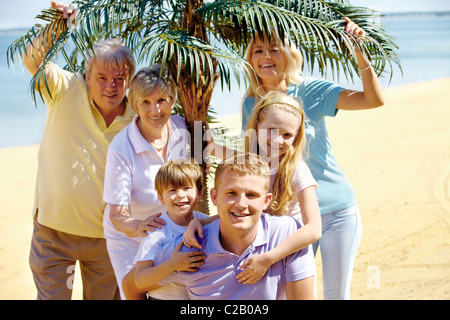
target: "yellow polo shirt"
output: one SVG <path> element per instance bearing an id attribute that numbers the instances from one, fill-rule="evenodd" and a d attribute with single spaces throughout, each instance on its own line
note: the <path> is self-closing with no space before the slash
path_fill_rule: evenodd
<path id="1" fill-rule="evenodd" d="M 104 206 L 103 199 L 103 185 L 107 150 L 110 143 L 116 134 L 132 121 L 134 113 L 128 104 L 123 116 L 116 117 L 113 123 L 108 127 L 93 103 L 83 77 L 66 71 L 54 64 L 48 66 L 51 73 L 48 82 L 52 97 L 47 96 L 46 89 L 42 89 L 44 100 L 48 108 L 46 122 L 38 156 L 38 166 L 34 212 L 38 214 L 38 222 L 43 225 L 66 233 L 88 237 L 103 238 L 103 229 L 102 225 Z"/>

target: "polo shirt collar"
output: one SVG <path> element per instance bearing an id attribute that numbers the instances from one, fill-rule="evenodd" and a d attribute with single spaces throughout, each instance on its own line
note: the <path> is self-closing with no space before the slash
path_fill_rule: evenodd
<path id="1" fill-rule="evenodd" d="M 208 225 L 208 233 L 206 236 L 208 240 L 207 244 L 208 252 L 215 253 L 229 253 L 229 251 L 225 250 L 222 246 L 220 242 L 220 236 L 219 238 L 220 230 L 220 219 L 217 219 Z M 258 223 L 258 229 L 256 237 L 249 247 L 249 248 L 253 248 L 258 247 L 264 245 L 268 242 L 268 233 L 266 219 L 263 213 Z"/>
<path id="2" fill-rule="evenodd" d="M 125 97 L 126 102 L 124 114 L 116 117 L 113 121 L 109 127 L 106 127 L 106 123 L 101 114 L 95 105 L 91 95 L 87 94 L 92 113 L 95 120 L 101 131 L 104 132 L 109 129 L 113 127 L 117 124 L 119 124 L 124 123 L 122 122 L 128 123 L 129 121 L 135 114 L 134 110 L 132 109 L 130 105 L 127 97 Z M 86 88 L 88 91 L 89 89 L 86 82 L 85 81 Z M 122 126 L 125 127 L 126 124 Z"/>
<path id="3" fill-rule="evenodd" d="M 148 142 L 142 135 L 140 132 L 137 124 L 138 116 L 136 115 L 133 119 L 128 128 L 128 136 L 131 143 L 136 153 L 138 154 L 142 152 L 150 150 L 153 151 L 150 144 Z"/>
<path id="4" fill-rule="evenodd" d="M 138 115 L 135 115 L 132 122 L 130 124 L 128 130 L 128 135 L 132 145 L 134 149 L 137 154 L 142 152 L 149 151 L 155 152 L 155 149 L 151 145 L 142 135 L 137 125 Z M 179 129 L 175 124 L 175 122 L 170 117 L 168 122 L 170 130 L 168 145 L 168 151 L 170 151 L 174 144 L 179 142 L 180 138 L 182 135 Z"/>
<path id="5" fill-rule="evenodd" d="M 267 224 L 265 218 L 265 214 L 263 213 L 259 221 L 258 231 L 255 239 L 252 244 L 252 246 L 256 247 L 267 244 L 268 242 L 268 231 Z"/>
<path id="6" fill-rule="evenodd" d="M 134 110 L 132 109 L 127 96 L 126 98 L 125 96 L 126 104 L 125 111 L 123 115 L 121 116 L 116 117 L 116 119 L 123 119 L 127 120 L 131 118 L 136 114 Z"/>
<path id="7" fill-rule="evenodd" d="M 134 111 L 131 107 L 128 101 L 127 97 L 125 97 L 126 101 L 124 114 L 122 115 L 117 116 L 111 124 L 107 129 L 112 130 L 116 129 L 114 128 L 118 126 L 119 126 L 120 130 L 124 128 L 131 121 L 135 115 Z"/>

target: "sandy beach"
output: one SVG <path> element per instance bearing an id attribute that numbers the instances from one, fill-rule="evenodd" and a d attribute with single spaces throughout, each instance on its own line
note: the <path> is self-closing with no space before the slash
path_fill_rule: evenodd
<path id="1" fill-rule="evenodd" d="M 329 132 L 337 159 L 350 179 L 356 191 L 363 224 L 363 237 L 356 261 L 351 292 L 352 299 L 450 299 L 450 125 L 450 78 L 386 89 L 386 103 L 384 107 L 373 110 L 357 112 L 340 112 L 336 118 L 328 121 Z M 0 273 L 0 300 L 33 300 L 37 296 L 28 262 L 32 225 L 31 213 L 33 205 L 38 146 L 0 149 Z M 241 123 L 238 115 L 220 117 L 222 126 L 235 128 Z M 317 258 L 318 272 L 318 299 L 322 298 L 321 263 L 320 254 Z M 75 276 L 74 299 L 81 299 L 79 274 Z"/>

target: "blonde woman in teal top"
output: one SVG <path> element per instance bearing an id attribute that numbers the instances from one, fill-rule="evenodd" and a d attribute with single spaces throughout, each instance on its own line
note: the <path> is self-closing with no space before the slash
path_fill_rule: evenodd
<path id="1" fill-rule="evenodd" d="M 336 116 L 339 110 L 361 110 L 375 108 L 384 105 L 383 92 L 376 74 L 358 47 L 354 49 L 364 89 L 363 91 L 348 90 L 327 81 L 314 79 L 305 79 L 301 77 L 302 56 L 299 50 L 286 42 L 279 41 L 273 34 L 270 41 L 256 37 L 249 46 L 246 58 L 255 70 L 257 76 L 250 82 L 258 85 L 249 88 L 242 105 L 242 126 L 245 131 L 250 113 L 259 97 L 272 90 L 279 90 L 293 97 L 300 97 L 305 104 L 307 146 L 305 160 L 318 184 L 317 193 L 322 220 L 322 238 L 314 244 L 315 252 L 320 245 L 322 258 L 323 272 L 324 299 L 350 299 L 350 286 L 354 262 L 362 233 L 360 218 L 354 191 L 348 179 L 339 167 L 333 154 L 326 127 L 325 116 Z M 360 42 L 364 41 L 365 31 L 346 17 L 346 31 L 357 36 Z"/>

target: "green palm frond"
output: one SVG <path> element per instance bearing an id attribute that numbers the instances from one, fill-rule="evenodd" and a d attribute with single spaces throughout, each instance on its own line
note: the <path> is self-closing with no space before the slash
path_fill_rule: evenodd
<path id="1" fill-rule="evenodd" d="M 241 56 L 235 52 L 217 47 L 189 35 L 180 29 L 162 34 L 152 34 L 143 38 L 137 45 L 136 53 L 140 64 L 145 60 L 150 66 L 157 61 L 172 68 L 176 68 L 176 82 L 180 80 L 182 70 L 187 70 L 197 85 L 199 84 L 200 77 L 204 77 L 204 81 L 212 81 L 216 70 L 216 63 L 222 78 L 222 88 L 225 84 L 231 90 L 231 84 L 229 80 L 232 73 L 239 83 L 242 76 L 242 70 L 245 70 L 244 66 L 248 64 Z M 175 66 L 174 63 L 176 57 L 177 64 Z"/>
<path id="2" fill-rule="evenodd" d="M 335 77 L 339 76 L 339 71 L 343 72 L 346 77 L 352 77 L 357 68 L 356 60 L 351 59 L 351 53 L 348 49 L 351 45 L 349 38 L 345 36 L 345 22 L 342 17 L 348 17 L 365 29 L 367 34 L 364 46 L 375 65 L 373 66 L 379 76 L 386 71 L 386 66 L 390 65 L 390 76 L 393 77 L 393 70 L 392 63 L 397 64 L 401 70 L 400 62 L 396 51 L 398 48 L 393 41 L 394 39 L 388 36 L 379 24 L 375 23 L 378 13 L 371 9 L 352 6 L 346 1 L 329 1 L 305 0 L 303 1 L 219 1 L 205 4 L 199 12 L 203 17 L 212 33 L 225 43 L 234 43 L 242 50 L 254 34 L 266 33 L 270 36 L 273 28 L 278 37 L 287 39 L 294 42 L 300 49 L 311 71 L 318 65 L 320 72 L 325 75 L 329 66 Z"/>
<path id="3" fill-rule="evenodd" d="M 44 71 L 48 64 L 55 60 L 59 53 L 67 60 L 70 58 L 65 49 L 66 44 L 71 32 L 70 30 L 65 30 L 57 39 L 54 30 L 67 22 L 60 16 L 56 10 L 53 9 L 43 10 L 36 18 L 37 18 L 51 24 L 42 25 L 37 23 L 23 36 L 12 43 L 7 50 L 8 66 L 16 62 L 24 56 L 27 56 L 27 48 L 30 44 L 35 51 L 33 41 L 41 33 L 51 36 L 55 45 L 48 51 L 42 64 L 36 73 L 32 78 L 30 82 L 30 89 L 34 103 L 36 104 L 36 91 L 33 89 L 37 88 L 39 94 L 42 99 L 42 82 L 44 87 L 51 98 L 51 94 Z M 70 69 L 74 71 L 76 69 L 72 68 Z"/>
<path id="4" fill-rule="evenodd" d="M 176 70 L 177 79 L 185 71 L 191 74 L 197 85 L 203 76 L 203 80 L 211 80 L 214 74 L 218 74 L 221 80 L 222 88 L 226 85 L 230 89 L 232 76 L 237 79 L 240 86 L 246 68 L 243 53 L 252 36 L 264 32 L 270 35 L 273 30 L 281 38 L 286 37 L 297 45 L 302 52 L 305 63 L 311 71 L 317 69 L 324 75 L 331 70 L 333 78 L 337 78 L 343 73 L 348 79 L 358 74 L 356 62 L 348 48 L 351 40 L 346 36 L 343 17 L 348 17 L 363 28 L 367 32 L 366 40 L 363 45 L 378 75 L 388 72 L 392 78 L 395 64 L 401 68 L 394 39 L 388 35 L 381 26 L 375 22 L 379 14 L 371 9 L 354 6 L 343 0 L 258 1 L 254 0 L 240 1 L 225 0 L 204 2 L 183 0 L 179 1 L 131 0 L 120 1 L 110 0 L 82 0 L 73 2 L 78 5 L 78 25 L 76 29 L 64 32 L 47 55 L 43 66 L 32 80 L 31 88 L 39 81 L 46 81 L 42 74 L 46 64 L 54 60 L 58 54 L 62 55 L 67 63 L 66 69 L 79 72 L 83 70 L 83 62 L 92 49 L 93 43 L 104 38 L 118 37 L 133 49 L 140 63 L 166 62 Z M 197 4 L 199 9 L 194 13 L 198 18 L 195 23 L 201 23 L 206 32 L 206 38 L 196 38 L 184 24 L 183 15 L 188 2 Z M 38 33 L 45 28 L 36 24 L 27 34 L 12 44 L 8 49 L 8 60 L 12 63 L 16 61 L 15 57 L 23 55 L 26 47 Z M 47 22 L 59 19 L 63 21 L 53 10 L 44 10 L 38 18 Z M 75 48 L 68 54 L 69 44 Z"/>

